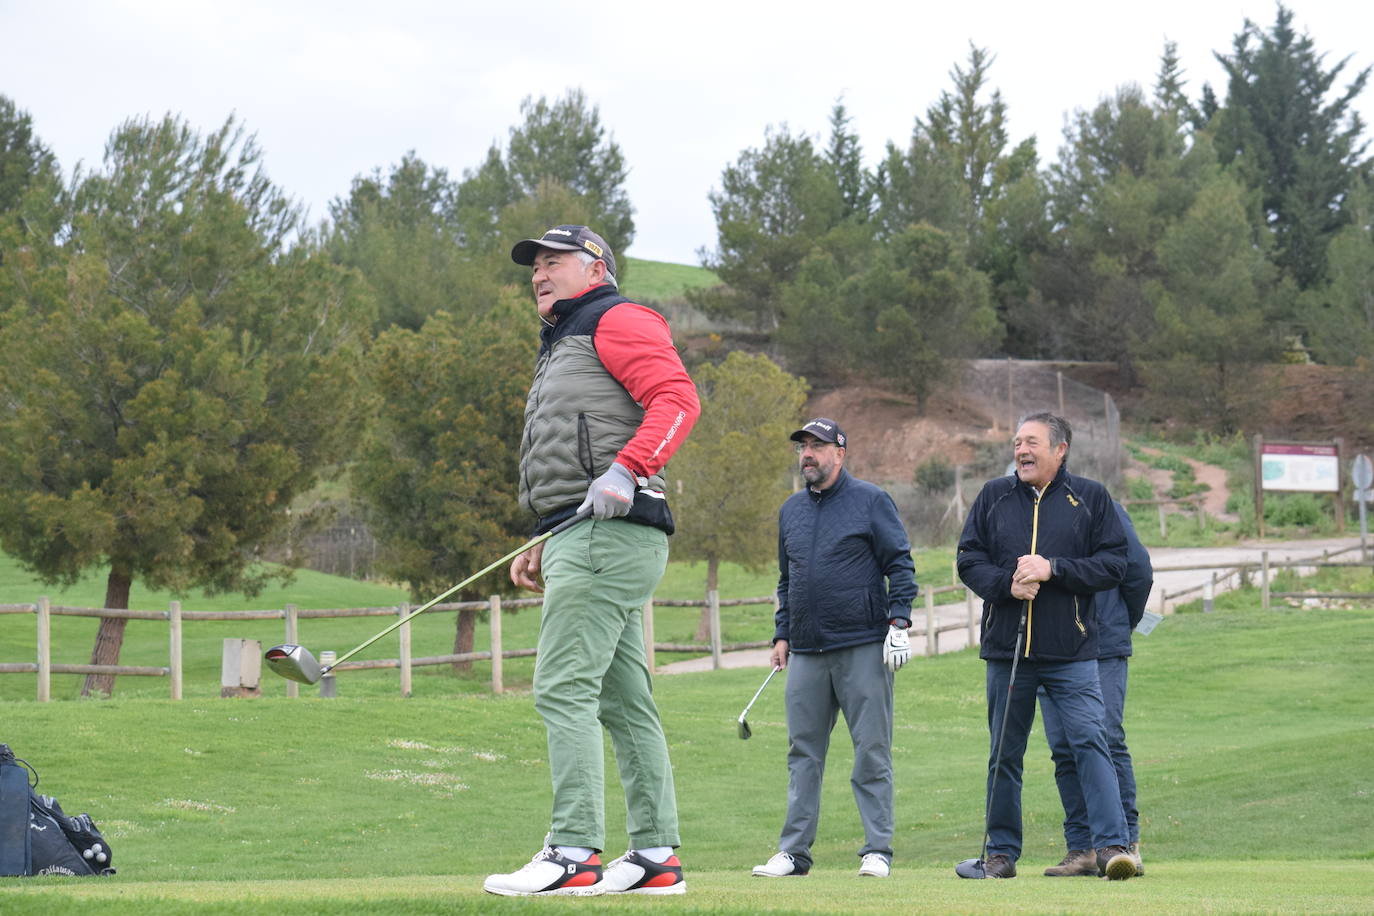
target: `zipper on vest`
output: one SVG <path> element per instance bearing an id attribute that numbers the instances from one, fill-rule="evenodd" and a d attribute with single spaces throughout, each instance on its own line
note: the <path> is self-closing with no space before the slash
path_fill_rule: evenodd
<path id="1" fill-rule="evenodd" d="M 579 412 L 577 423 L 577 441 L 578 455 L 588 482 L 593 481 L 597 476 L 594 466 L 590 434 L 585 413 Z"/>
<path id="2" fill-rule="evenodd" d="M 1034 555 L 1037 551 L 1038 531 L 1038 512 L 1044 490 L 1036 493 L 1033 510 L 1033 520 L 1030 552 Z M 1033 609 L 1033 599 L 1027 599 L 1027 612 L 1026 641 L 1023 657 L 1029 658 L 1031 641 Z"/>

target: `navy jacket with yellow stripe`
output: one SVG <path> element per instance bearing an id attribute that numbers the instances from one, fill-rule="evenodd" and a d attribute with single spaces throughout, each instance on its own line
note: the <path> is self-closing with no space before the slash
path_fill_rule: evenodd
<path id="1" fill-rule="evenodd" d="M 1107 489 L 1096 481 L 1069 474 L 1065 464 L 1041 494 L 1012 474 L 986 483 L 969 511 L 958 547 L 957 565 L 961 580 L 984 600 L 980 656 L 985 659 L 1010 659 L 1015 648 L 1018 625 L 1024 602 L 1011 595 L 1012 576 L 1020 556 L 1034 553 L 1052 561 L 1053 573 L 1027 607 L 1027 632 L 1022 648 L 1022 658 L 1050 662 L 1096 660 L 1099 653 L 1098 626 L 1093 604 L 1094 594 L 1121 585 L 1127 564 L 1127 540 Z"/>

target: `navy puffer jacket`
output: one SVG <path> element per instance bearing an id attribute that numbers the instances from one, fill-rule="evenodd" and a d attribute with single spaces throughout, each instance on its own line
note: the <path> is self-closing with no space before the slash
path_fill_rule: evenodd
<path id="1" fill-rule="evenodd" d="M 1153 571 L 1149 553 L 1141 543 L 1125 510 L 1119 503 L 1114 503 L 1127 538 L 1127 565 L 1123 581 L 1119 587 L 1098 594 L 1095 599 L 1099 629 L 1099 658 L 1125 657 L 1132 655 L 1132 632 L 1143 616 L 1152 587 Z"/>
<path id="2" fill-rule="evenodd" d="M 785 500 L 779 515 L 779 580 L 774 642 L 787 639 L 791 652 L 808 653 L 828 651 L 884 640 L 890 619 L 910 620 L 911 605 L 918 592 L 908 538 L 891 497 L 875 484 L 853 477 L 842 469 L 834 486 L 817 493 L 806 487 Z"/>

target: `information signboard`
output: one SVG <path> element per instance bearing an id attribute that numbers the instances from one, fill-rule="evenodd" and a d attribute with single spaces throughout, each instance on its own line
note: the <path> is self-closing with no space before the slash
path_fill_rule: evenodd
<path id="1" fill-rule="evenodd" d="M 1261 479 L 1263 489 L 1274 491 L 1328 492 L 1335 493 L 1340 490 L 1339 453 L 1336 445 L 1263 443 L 1261 458 Z"/>

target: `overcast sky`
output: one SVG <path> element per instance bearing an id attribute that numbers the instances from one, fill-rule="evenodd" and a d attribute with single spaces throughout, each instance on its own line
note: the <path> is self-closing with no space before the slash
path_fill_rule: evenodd
<path id="1" fill-rule="evenodd" d="M 69 174 L 77 161 L 98 169 L 109 133 L 127 117 L 179 113 L 203 131 L 217 127 L 233 112 L 257 135 L 271 178 L 321 219 L 355 176 L 396 163 L 407 150 L 456 176 L 479 164 L 493 141 L 504 143 L 524 98 L 583 88 L 631 166 L 627 190 L 636 209 L 637 235 L 630 256 L 698 264 L 697 250 L 716 244 L 708 193 L 743 149 L 761 146 L 770 123 L 824 136 L 833 101 L 843 95 L 870 165 L 890 140 L 904 146 L 916 118 L 950 85 L 950 65 L 966 61 L 970 41 L 996 55 L 989 78 L 1007 102 L 1013 143 L 1035 134 L 1043 162 L 1057 156 L 1066 112 L 1090 107 L 1124 82 L 1152 85 L 1165 39 L 1176 41 L 1193 99 L 1208 82 L 1224 97 L 1224 80 L 1211 52 L 1226 51 L 1247 17 L 1268 29 L 1277 9 L 1271 0 L 1154 0 L 1132 4 L 1081 0 L 962 3 L 792 2 L 597 3 L 248 0 L 209 3 L 196 0 L 0 0 L 0 91 L 33 116 L 36 129 Z M 1311 33 L 1330 64 L 1353 54 L 1347 74 L 1374 63 L 1374 4 L 1352 0 L 1292 0 L 1296 26 Z M 1374 87 L 1357 105 L 1366 122 L 1374 121 Z"/>

